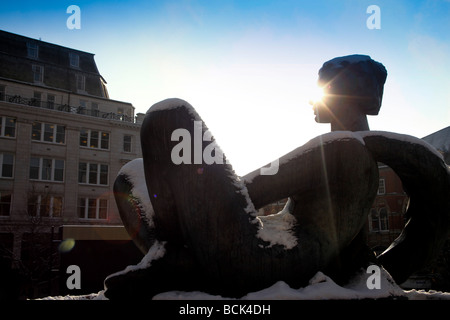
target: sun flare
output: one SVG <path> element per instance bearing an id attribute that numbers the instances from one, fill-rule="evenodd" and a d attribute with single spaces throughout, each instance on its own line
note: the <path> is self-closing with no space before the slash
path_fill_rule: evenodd
<path id="1" fill-rule="evenodd" d="M 310 104 L 313 105 L 318 102 L 322 100 L 325 94 L 324 91 L 325 90 L 321 87 L 317 86 L 313 91 L 311 94 L 311 97 L 309 101 Z"/>

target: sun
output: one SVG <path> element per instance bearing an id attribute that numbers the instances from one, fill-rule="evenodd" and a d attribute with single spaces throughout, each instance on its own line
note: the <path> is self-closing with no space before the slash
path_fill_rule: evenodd
<path id="1" fill-rule="evenodd" d="M 309 102 L 312 105 L 322 100 L 325 94 L 324 89 L 325 88 L 321 87 L 317 86 L 312 90 Z"/>

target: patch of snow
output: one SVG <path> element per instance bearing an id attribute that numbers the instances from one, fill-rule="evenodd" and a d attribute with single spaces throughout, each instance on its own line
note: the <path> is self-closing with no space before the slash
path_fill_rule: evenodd
<path id="1" fill-rule="evenodd" d="M 193 106 L 186 101 L 178 98 L 169 98 L 156 103 L 149 108 L 147 112 L 147 114 L 157 111 L 175 109 L 183 106 L 187 109 L 188 113 L 192 115 L 194 118 L 194 120 L 202 121 Z"/>
<path id="2" fill-rule="evenodd" d="M 152 206 L 147 187 L 146 183 L 142 158 L 138 158 L 129 162 L 123 166 L 120 170 L 118 174 L 124 174 L 132 185 L 133 185 L 133 189 L 131 191 L 132 195 L 138 200 L 140 207 L 142 213 L 143 213 L 142 217 L 149 227 L 153 227 L 154 225 L 153 219 L 154 215 L 154 210 Z"/>
<path id="3" fill-rule="evenodd" d="M 298 240 L 294 233 L 293 234 L 292 228 L 296 225 L 297 221 L 293 215 L 288 212 L 289 205 L 290 199 L 288 199 L 288 202 L 283 209 L 283 210 L 278 213 L 266 216 L 260 216 L 256 217 L 261 221 L 261 226 L 256 236 L 265 241 L 271 243 L 266 247 L 268 248 L 278 244 L 283 246 L 287 249 L 292 249 L 298 244 Z"/>
<path id="4" fill-rule="evenodd" d="M 404 134 L 382 131 L 363 131 L 359 133 L 363 139 L 370 136 L 379 136 L 390 139 L 394 140 L 398 140 L 412 144 L 419 145 L 427 149 L 439 158 L 443 160 L 443 155 L 433 146 L 429 143 L 423 140 L 416 137 Z"/>
<path id="5" fill-rule="evenodd" d="M 54 296 L 50 296 L 42 298 L 34 299 L 37 300 L 50 300 L 54 301 L 59 300 L 73 300 L 71 301 L 78 300 L 108 300 L 104 295 L 104 290 L 102 290 L 97 293 L 93 293 L 85 295 L 78 295 Z"/>
<path id="6" fill-rule="evenodd" d="M 365 270 L 361 270 L 348 285 L 340 286 L 322 272 L 318 272 L 309 282 L 308 286 L 297 289 L 292 288 L 282 280 L 267 288 L 256 292 L 251 292 L 237 300 L 349 300 L 395 298 L 403 298 L 411 300 L 426 300 L 430 299 L 450 300 L 450 293 L 433 291 L 415 290 L 406 291 L 400 288 L 394 281 L 386 270 L 380 268 L 381 272 L 380 277 L 380 289 L 369 289 L 367 285 L 367 280 L 370 275 Z M 154 300 L 193 300 L 197 299 L 206 300 L 229 300 L 230 298 L 198 292 L 189 292 L 173 291 L 159 294 L 153 297 Z"/>
<path id="7" fill-rule="evenodd" d="M 256 210 L 248 192 L 247 188 L 241 179 L 235 175 L 234 170 L 233 172 L 229 172 L 229 177 L 233 180 L 233 184 L 238 188 L 237 192 L 242 194 L 245 197 L 247 205 L 244 211 L 249 214 L 254 221 L 257 215 L 257 210 Z"/>
<path id="8" fill-rule="evenodd" d="M 147 253 L 137 265 L 131 265 L 127 266 L 124 270 L 117 272 L 108 276 L 109 277 L 125 274 L 132 271 L 149 268 L 151 266 L 151 262 L 161 258 L 164 256 L 165 252 L 165 243 L 167 242 L 159 242 L 157 239 L 154 244 L 152 246 Z"/>
<path id="9" fill-rule="evenodd" d="M 450 300 L 450 293 L 436 291 L 414 290 L 404 290 L 397 285 L 387 271 L 380 267 L 380 284 L 379 288 L 369 289 L 367 284 L 368 278 L 371 274 L 363 270 L 356 274 L 350 283 L 344 286 L 340 286 L 333 281 L 330 277 L 321 272 L 317 272 L 315 276 L 310 280 L 308 286 L 296 289 L 291 287 L 283 281 L 279 281 L 267 288 L 254 292 L 249 293 L 239 299 L 235 299 L 218 295 L 212 295 L 204 292 L 196 291 L 187 292 L 183 291 L 171 291 L 159 293 L 153 297 L 153 300 L 350 300 L 373 299 L 384 299 L 388 298 L 397 299 L 401 298 L 411 300 Z M 104 291 L 87 295 L 73 296 L 56 296 L 43 298 L 38 300 L 108 300 L 104 295 Z"/>

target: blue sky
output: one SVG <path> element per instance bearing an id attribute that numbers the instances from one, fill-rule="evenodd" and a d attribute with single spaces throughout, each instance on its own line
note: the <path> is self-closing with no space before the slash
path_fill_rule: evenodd
<path id="1" fill-rule="evenodd" d="M 406 1 L 353 0 L 349 1 L 255 1 L 95 1 L 55 1 L 51 2 L 25 1 L 4 3 L 0 9 L 0 29 L 68 47 L 94 53 L 98 68 L 106 80 L 111 98 L 133 103 L 137 112 L 146 112 L 151 105 L 165 98 L 176 97 L 189 101 L 199 112 L 238 172 L 243 174 L 273 160 L 318 135 L 330 131 L 329 124 L 315 124 L 313 112 L 308 102 L 316 88 L 317 72 L 324 62 L 335 57 L 356 53 L 365 54 L 384 64 L 388 71 L 383 103 L 379 116 L 369 116 L 369 124 L 372 130 L 392 131 L 422 137 L 450 125 L 450 0 Z M 73 3 L 81 8 L 81 29 L 68 30 L 66 8 Z M 369 5 L 377 5 L 381 11 L 380 29 L 369 30 L 365 21 L 371 16 L 365 11 Z"/>

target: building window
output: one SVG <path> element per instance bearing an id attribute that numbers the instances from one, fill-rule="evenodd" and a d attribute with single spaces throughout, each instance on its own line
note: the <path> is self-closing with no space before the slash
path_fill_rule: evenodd
<path id="1" fill-rule="evenodd" d="M 378 195 L 382 195 L 386 193 L 385 183 L 385 179 L 379 179 L 379 187 L 377 193 Z"/>
<path id="2" fill-rule="evenodd" d="M 33 77 L 33 81 L 36 83 L 43 83 L 44 75 L 44 67 L 42 66 L 36 65 L 32 65 Z"/>
<path id="3" fill-rule="evenodd" d="M 69 55 L 70 66 L 72 67 L 79 68 L 79 55 L 78 55 L 74 53 L 70 52 Z"/>
<path id="4" fill-rule="evenodd" d="M 33 195 L 28 198 L 28 214 L 32 216 L 41 217 L 53 217 L 53 218 L 62 216 L 63 202 L 63 198 L 58 196 L 42 195 Z"/>
<path id="5" fill-rule="evenodd" d="M 6 91 L 6 87 L 4 85 L 0 85 L 0 101 L 5 101 Z"/>
<path id="6" fill-rule="evenodd" d="M 66 127 L 57 125 L 55 126 L 56 128 L 55 143 L 57 143 L 64 144 L 65 142 L 65 128 Z"/>
<path id="7" fill-rule="evenodd" d="M 0 154 L 0 177 L 5 178 L 13 178 L 14 166 L 14 155 L 12 154 L 2 153 L 4 154 Z"/>
<path id="8" fill-rule="evenodd" d="M 55 95 L 49 94 L 47 94 L 47 108 L 50 109 L 54 109 L 55 103 Z"/>
<path id="9" fill-rule="evenodd" d="M 99 148 L 99 131 L 91 131 L 90 134 L 90 147 L 93 148 Z"/>
<path id="10" fill-rule="evenodd" d="M 377 211 L 377 210 L 372 208 L 370 214 L 370 221 L 371 219 L 370 227 L 370 231 L 375 232 L 379 231 L 379 215 Z"/>
<path id="11" fill-rule="evenodd" d="M 0 191 L 0 216 L 9 216 L 10 214 L 11 208 L 11 204 L 12 196 L 10 192 L 6 192 Z"/>
<path id="12" fill-rule="evenodd" d="M 81 129 L 80 134 L 80 146 L 98 149 L 108 150 L 109 148 L 109 140 L 110 134 L 106 132 L 99 131 L 86 129 Z"/>
<path id="13" fill-rule="evenodd" d="M 76 76 L 76 80 L 77 90 L 80 91 L 84 92 L 85 90 L 85 76 L 83 75 L 77 74 Z"/>
<path id="14" fill-rule="evenodd" d="M 103 132 L 101 132 L 101 137 L 100 148 L 103 149 L 109 149 L 109 133 Z"/>
<path id="15" fill-rule="evenodd" d="M 370 232 L 389 231 L 388 213 L 387 209 L 383 207 L 383 208 L 378 209 L 372 208 L 370 214 Z"/>
<path id="16" fill-rule="evenodd" d="M 29 179 L 34 180 L 53 181 L 60 182 L 64 181 L 64 160 L 53 159 L 43 158 L 31 157 L 30 162 Z"/>
<path id="17" fill-rule="evenodd" d="M 102 89 L 102 96 L 105 98 L 109 99 L 109 96 L 108 91 L 106 85 L 106 84 L 103 79 L 104 78 L 100 77 L 100 82 Z"/>
<path id="18" fill-rule="evenodd" d="M 107 219 L 108 202 L 106 199 L 96 198 L 79 198 L 78 205 L 79 218 L 84 219 Z"/>
<path id="19" fill-rule="evenodd" d="M 130 135 L 124 135 L 123 140 L 123 151 L 126 152 L 132 152 L 132 136 Z"/>
<path id="20" fill-rule="evenodd" d="M 98 103 L 96 103 L 92 102 L 91 105 L 91 116 L 98 117 L 99 117 L 99 110 Z"/>
<path id="21" fill-rule="evenodd" d="M 34 122 L 32 125 L 32 140 L 63 144 L 65 143 L 65 127 L 60 125 L 50 124 L 46 123 Z"/>
<path id="22" fill-rule="evenodd" d="M 85 129 L 81 129 L 80 134 L 80 138 L 79 145 L 85 147 L 89 146 L 88 145 L 89 137 L 89 130 Z"/>
<path id="23" fill-rule="evenodd" d="M 15 118 L 7 117 L 0 117 L 0 136 L 3 137 L 8 137 L 13 138 L 15 137 L 16 125 L 16 120 Z"/>
<path id="24" fill-rule="evenodd" d="M 31 105 L 37 107 L 41 107 L 41 104 L 42 96 L 41 92 L 37 92 L 35 91 L 33 95 L 33 99 L 31 101 Z"/>
<path id="25" fill-rule="evenodd" d="M 78 183 L 97 185 L 108 185 L 108 179 L 109 169 L 108 165 L 102 164 L 84 162 L 80 162 L 79 165 Z"/>
<path id="26" fill-rule="evenodd" d="M 77 114 L 81 114 L 85 115 L 86 114 L 87 106 L 87 101 L 82 99 L 80 99 L 79 102 L 79 106 L 76 111 Z"/>
<path id="27" fill-rule="evenodd" d="M 38 47 L 37 43 L 33 42 L 27 42 L 27 54 L 29 58 L 36 59 L 38 58 Z"/>
<path id="28" fill-rule="evenodd" d="M 388 219 L 388 213 L 386 208 L 381 208 L 379 211 L 380 227 L 380 231 L 385 231 L 389 230 Z"/>

